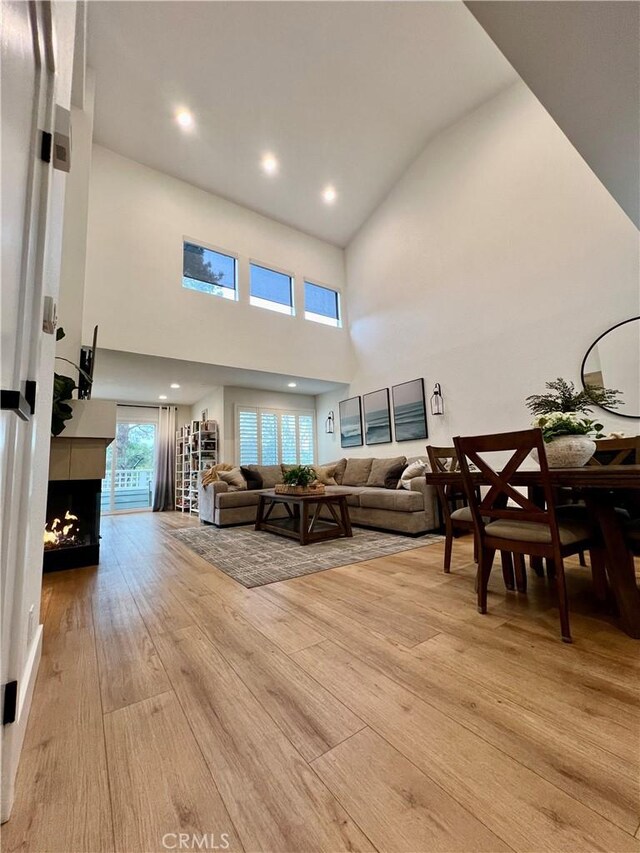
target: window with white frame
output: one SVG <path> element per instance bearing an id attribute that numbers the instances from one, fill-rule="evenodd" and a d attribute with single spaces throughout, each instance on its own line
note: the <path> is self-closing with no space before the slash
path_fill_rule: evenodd
<path id="1" fill-rule="evenodd" d="M 294 312 L 293 297 L 293 281 L 290 275 L 270 269 L 255 263 L 250 263 L 250 304 L 253 305 L 293 316 Z"/>
<path id="2" fill-rule="evenodd" d="M 237 299 L 237 265 L 236 258 L 218 251 L 206 248 L 184 240 L 183 247 L 183 287 L 232 300 Z"/>
<path id="3" fill-rule="evenodd" d="M 315 460 L 315 412 L 296 410 L 289 411 L 242 406 L 237 406 L 236 411 L 237 456 L 240 465 L 258 464 L 260 465 L 289 464 L 313 465 Z"/>
<path id="4" fill-rule="evenodd" d="M 305 280 L 305 319 L 337 327 L 341 326 L 339 292 L 328 288 Z"/>

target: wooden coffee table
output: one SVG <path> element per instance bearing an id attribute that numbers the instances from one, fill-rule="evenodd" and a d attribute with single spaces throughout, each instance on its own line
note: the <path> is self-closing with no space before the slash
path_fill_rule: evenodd
<path id="1" fill-rule="evenodd" d="M 297 539 L 301 545 L 305 545 L 326 540 L 353 536 L 346 498 L 349 493 L 313 495 L 304 496 L 281 494 L 276 494 L 274 490 L 268 490 L 260 493 L 255 526 L 255 531 L 262 530 Z M 280 519 L 270 519 L 271 513 L 278 504 L 285 505 L 288 517 Z M 320 513 L 325 506 L 328 510 L 332 518 L 320 518 Z"/>

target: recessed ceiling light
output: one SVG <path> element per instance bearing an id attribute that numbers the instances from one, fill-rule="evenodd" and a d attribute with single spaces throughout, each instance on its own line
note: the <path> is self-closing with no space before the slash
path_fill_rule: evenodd
<path id="1" fill-rule="evenodd" d="M 293 382 L 289 382 L 288 385 L 288 387 L 293 388 L 297 387 L 297 383 Z"/>
<path id="2" fill-rule="evenodd" d="M 279 163 L 276 157 L 270 153 L 266 153 L 262 158 L 261 164 L 264 171 L 266 173 L 269 175 L 273 175 L 277 173 L 279 168 Z"/>
<path id="3" fill-rule="evenodd" d="M 174 389 L 178 389 L 180 388 L 180 384 L 176 383 L 171 383 L 170 388 Z"/>
<path id="4" fill-rule="evenodd" d="M 336 201 L 337 195 L 336 189 L 332 185 L 328 185 L 322 192 L 322 197 L 325 203 L 331 204 Z"/>
<path id="5" fill-rule="evenodd" d="M 186 130 L 190 129 L 194 126 L 194 121 L 193 116 L 189 110 L 185 109 L 180 109 L 176 111 L 175 116 L 176 120 L 180 127 Z"/>
<path id="6" fill-rule="evenodd" d="M 161 400 L 165 400 L 167 399 L 167 395 L 159 395 L 158 399 Z"/>

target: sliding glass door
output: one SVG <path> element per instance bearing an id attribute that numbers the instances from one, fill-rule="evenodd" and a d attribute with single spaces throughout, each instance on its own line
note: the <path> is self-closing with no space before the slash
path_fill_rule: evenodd
<path id="1" fill-rule="evenodd" d="M 107 448 L 106 474 L 102 484 L 102 512 L 106 514 L 115 512 L 151 510 L 153 494 L 155 449 L 158 422 L 137 420 L 121 420 L 119 411 L 115 440 Z"/>

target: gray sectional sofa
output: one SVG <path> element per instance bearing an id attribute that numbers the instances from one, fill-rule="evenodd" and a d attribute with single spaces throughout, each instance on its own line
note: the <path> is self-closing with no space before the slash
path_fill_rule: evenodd
<path id="1" fill-rule="evenodd" d="M 375 460 L 371 459 L 371 465 L 367 469 L 366 460 L 358 459 L 327 463 L 341 466 L 341 475 L 336 474 L 336 485 L 326 485 L 326 493 L 349 493 L 347 499 L 351 520 L 354 525 L 391 531 L 409 535 L 417 535 L 436 529 L 439 524 L 437 497 L 434 488 L 426 483 L 424 475 L 409 481 L 410 488 L 394 488 L 368 484 L 376 481 L 371 479 L 371 469 Z M 260 489 L 232 491 L 225 482 L 217 480 L 204 488 L 199 476 L 199 509 L 201 522 L 214 524 L 220 527 L 254 522 Z M 273 488 L 276 483 L 282 482 L 283 466 L 248 466 L 262 475 L 264 489 Z M 284 507 L 274 507 L 272 517 L 283 517 L 286 513 Z M 416 459 L 406 459 L 407 464 Z"/>

